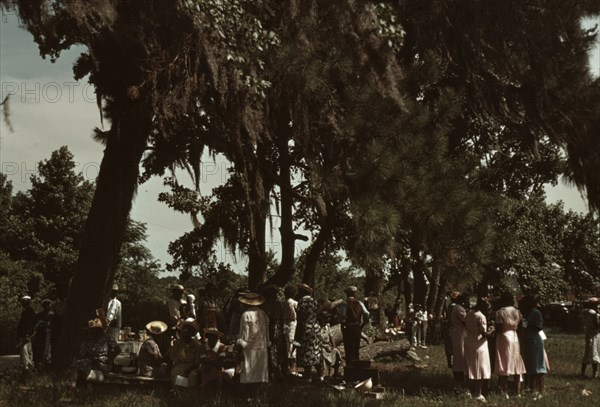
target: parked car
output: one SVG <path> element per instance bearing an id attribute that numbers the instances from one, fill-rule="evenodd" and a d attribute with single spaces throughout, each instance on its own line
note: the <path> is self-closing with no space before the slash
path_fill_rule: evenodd
<path id="1" fill-rule="evenodd" d="M 562 301 L 560 302 L 553 302 L 546 305 L 541 309 L 543 315 L 545 327 L 552 327 L 571 332 L 577 332 L 582 330 L 581 317 L 582 303 L 578 301 Z"/>

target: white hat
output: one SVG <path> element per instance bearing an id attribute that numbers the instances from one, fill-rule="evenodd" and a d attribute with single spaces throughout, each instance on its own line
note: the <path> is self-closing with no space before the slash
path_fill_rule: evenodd
<path id="1" fill-rule="evenodd" d="M 20 301 L 30 301 L 31 299 L 31 297 L 27 295 L 26 295 L 22 297 L 21 297 Z"/>

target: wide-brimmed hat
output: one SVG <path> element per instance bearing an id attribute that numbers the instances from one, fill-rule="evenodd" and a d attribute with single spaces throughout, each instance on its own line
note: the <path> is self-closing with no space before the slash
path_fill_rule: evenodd
<path id="1" fill-rule="evenodd" d="M 104 325 L 101 319 L 99 318 L 95 318 L 93 319 L 88 321 L 88 324 L 87 329 L 104 329 Z"/>
<path id="2" fill-rule="evenodd" d="M 182 330 L 186 327 L 190 327 L 194 332 L 194 334 L 198 333 L 199 331 L 199 326 L 197 322 L 195 321 L 182 321 L 177 324 L 177 328 L 178 330 Z"/>
<path id="3" fill-rule="evenodd" d="M 222 336 L 223 334 L 220 330 L 215 327 L 207 327 L 209 328 L 204 328 L 203 333 L 206 334 L 214 334 L 218 336 Z"/>
<path id="4" fill-rule="evenodd" d="M 596 305 L 600 304 L 600 298 L 596 297 L 591 297 L 584 301 L 588 304 L 592 305 Z"/>
<path id="5" fill-rule="evenodd" d="M 168 328 L 167 324 L 161 321 L 153 321 L 148 323 L 145 327 L 147 331 L 153 334 L 161 334 L 165 332 Z"/>
<path id="6" fill-rule="evenodd" d="M 27 295 L 23 296 L 20 299 L 21 302 L 31 301 L 31 297 Z"/>
<path id="7" fill-rule="evenodd" d="M 52 304 L 52 300 L 46 298 L 41 301 L 41 304 L 42 306 L 47 304 L 50 305 Z"/>
<path id="8" fill-rule="evenodd" d="M 117 284 L 113 284 L 112 287 L 112 291 L 119 291 L 119 288 Z"/>
<path id="9" fill-rule="evenodd" d="M 313 290 L 311 287 L 304 283 L 301 283 L 297 285 L 298 290 L 303 290 L 301 291 L 307 292 L 310 294 L 314 293 L 313 292 Z"/>
<path id="10" fill-rule="evenodd" d="M 246 293 L 238 297 L 238 301 L 244 304 L 253 306 L 257 306 L 263 304 L 265 300 L 265 298 L 260 294 L 249 292 L 251 293 Z"/>
<path id="11" fill-rule="evenodd" d="M 171 287 L 171 291 L 172 290 L 184 291 L 184 287 L 180 284 L 175 284 Z"/>
<path id="12" fill-rule="evenodd" d="M 357 292 L 358 290 L 359 289 L 355 286 L 349 286 L 344 289 L 344 291 L 347 295 L 348 293 L 353 294 Z"/>

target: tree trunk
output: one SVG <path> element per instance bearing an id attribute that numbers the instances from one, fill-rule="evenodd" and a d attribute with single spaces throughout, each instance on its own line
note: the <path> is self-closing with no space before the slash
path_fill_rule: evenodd
<path id="1" fill-rule="evenodd" d="M 433 313 L 438 295 L 439 288 L 440 284 L 441 272 L 441 266 L 438 261 L 434 261 L 432 268 L 432 277 L 430 282 L 430 286 L 426 305 L 426 309 L 428 313 Z"/>
<path id="2" fill-rule="evenodd" d="M 95 309 L 104 308 L 116 270 L 118 257 L 137 185 L 140 163 L 151 127 L 151 118 L 148 114 L 151 110 L 145 104 L 126 101 L 118 105 L 120 116 L 114 120 L 101 163 L 94 196 L 88 217 L 84 227 L 77 265 L 68 299 L 68 305 L 58 349 L 56 349 L 57 367 L 65 367 L 77 352 L 86 321 L 95 317 Z"/>
<path id="3" fill-rule="evenodd" d="M 296 236 L 293 227 L 293 192 L 291 184 L 291 178 L 289 150 L 287 133 L 289 126 L 287 125 L 288 121 L 283 121 L 286 123 L 280 123 L 278 127 L 279 137 L 277 141 L 277 146 L 279 154 L 279 182 L 281 198 L 281 221 L 280 230 L 282 254 L 280 266 L 274 276 L 266 284 L 275 284 L 279 286 L 283 286 L 290 280 L 294 273 L 295 250 Z"/>
<path id="4" fill-rule="evenodd" d="M 442 277 L 440 282 L 440 286 L 438 290 L 438 293 L 434 309 L 435 314 L 439 316 L 442 315 L 445 310 L 446 293 L 447 281 L 446 279 Z"/>

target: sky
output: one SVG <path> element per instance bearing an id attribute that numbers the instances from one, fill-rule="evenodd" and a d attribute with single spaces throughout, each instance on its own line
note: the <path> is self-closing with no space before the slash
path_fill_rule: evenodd
<path id="1" fill-rule="evenodd" d="M 49 157 L 51 152 L 66 144 L 74 156 L 77 163 L 76 170 L 92 181 L 96 178 L 103 153 L 103 146 L 92 139 L 92 130 L 101 125 L 93 88 L 83 80 L 78 82 L 73 79 L 72 66 L 77 57 L 83 52 L 83 48 L 67 50 L 55 63 L 41 58 L 31 35 L 19 27 L 17 16 L 13 14 L 1 14 L 0 19 L 0 95 L 2 99 L 11 93 L 10 108 L 13 131 L 9 130 L 3 120 L 0 126 L 0 171 L 7 175 L 16 191 L 24 191 L 30 187 L 29 177 L 34 173 L 38 162 Z M 162 179 L 154 178 L 140 186 L 132 208 L 132 218 L 147 224 L 148 232 L 147 244 L 153 254 L 163 265 L 171 259 L 167 252 L 168 244 L 192 228 L 189 217 L 175 212 L 157 201 L 158 193 L 168 190 L 162 185 Z M 587 206 L 579 191 L 562 183 L 555 187 L 546 189 L 549 202 L 564 201 L 565 208 L 580 212 L 587 212 Z M 206 160 L 202 166 L 201 190 L 206 193 L 226 179 L 228 164 L 224 158 L 218 158 L 214 161 Z M 590 53 L 591 70 L 600 76 L 600 46 Z M 235 263 L 233 257 L 221 248 L 219 255 L 222 261 Z M 267 237 L 270 247 L 278 253 L 278 238 Z M 600 23 L 600 19 L 583 23 L 589 27 Z M 242 260 L 234 268 L 240 271 L 245 267 Z M 185 179 L 186 175 L 181 173 L 180 179 Z M 274 223 L 274 231 L 280 226 Z"/>

